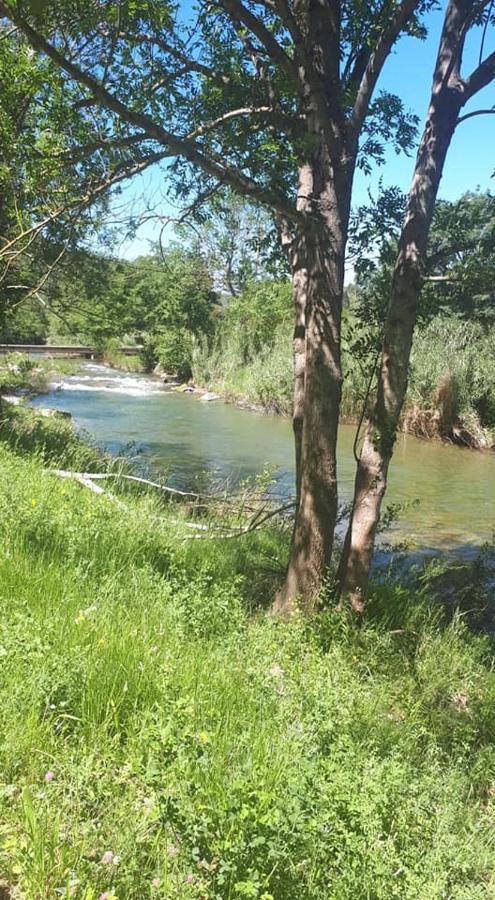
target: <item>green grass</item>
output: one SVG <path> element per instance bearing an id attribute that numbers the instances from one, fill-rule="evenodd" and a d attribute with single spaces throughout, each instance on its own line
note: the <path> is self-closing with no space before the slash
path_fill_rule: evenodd
<path id="1" fill-rule="evenodd" d="M 117 349 L 105 349 L 103 353 L 103 361 L 109 365 L 127 372 L 134 373 L 143 372 L 145 368 L 142 360 L 139 354 L 131 355 L 127 355 L 121 352 Z"/>
<path id="2" fill-rule="evenodd" d="M 19 353 L 12 353 L 0 358 L 0 394 L 7 394 L 13 391 L 26 390 L 34 394 L 44 392 L 50 380 L 61 375 L 72 375 L 80 369 L 81 361 L 73 359 L 54 359 L 46 358 L 34 359 Z"/>
<path id="3" fill-rule="evenodd" d="M 257 898 L 261 900 L 359 900 L 399 898 L 474 900 L 494 897 L 495 689 L 492 640 L 469 633 L 462 617 L 444 618 L 426 598 L 389 585 L 377 589 L 365 621 L 359 627 L 331 610 L 310 621 L 273 622 L 260 611 L 269 598 L 267 570 L 281 566 L 286 539 L 270 529 L 233 542 L 182 541 L 181 511 L 129 490 L 122 494 L 127 510 L 45 472 L 46 465 L 78 462 L 74 445 L 65 460 L 62 446 L 46 432 L 63 424 L 48 419 L 32 444 L 12 446 L 8 429 L 0 438 L 0 878 L 24 900 L 75 896 L 79 900 L 165 898 Z"/>

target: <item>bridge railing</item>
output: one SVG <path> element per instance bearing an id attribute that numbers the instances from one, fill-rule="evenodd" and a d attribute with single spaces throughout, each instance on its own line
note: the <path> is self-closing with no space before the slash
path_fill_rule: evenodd
<path id="1" fill-rule="evenodd" d="M 12 353 L 20 353 L 25 355 L 67 357 L 96 358 L 101 355 L 95 347 L 86 346 L 56 345 L 16 344 L 0 344 L 0 354 L 5 355 Z M 136 354 L 143 348 L 139 346 L 123 346 L 117 349 L 122 354 L 128 356 Z"/>

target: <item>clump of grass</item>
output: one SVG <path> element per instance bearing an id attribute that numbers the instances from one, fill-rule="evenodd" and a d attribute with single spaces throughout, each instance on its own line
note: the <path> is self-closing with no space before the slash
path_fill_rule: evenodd
<path id="1" fill-rule="evenodd" d="M 80 366 L 80 360 L 42 358 L 36 360 L 20 353 L 12 353 L 0 359 L 0 394 L 23 391 L 32 394 L 44 393 L 50 381 L 57 376 L 74 374 Z"/>
<path id="2" fill-rule="evenodd" d="M 495 891 L 493 833 L 495 784 L 493 640 L 470 633 L 459 615 L 444 616 L 425 594 L 387 584 L 376 588 L 368 616 L 359 628 L 333 610 L 283 624 L 249 612 L 257 589 L 259 603 L 267 600 L 258 570 L 263 560 L 280 564 L 285 543 L 272 528 L 232 542 L 182 541 L 181 513 L 146 495 L 125 494 L 125 510 L 69 481 L 62 482 L 44 471 L 43 461 L 8 447 L 4 431 L 0 445 L 0 659 L 0 878 L 26 900 L 62 896 L 93 900 L 97 898 L 257 898 L 261 900 L 347 900 L 351 898 L 490 898 Z"/>
<path id="3" fill-rule="evenodd" d="M 14 407 L 0 399 L 0 441 L 5 441 L 20 454 L 36 455 L 43 463 L 85 471 L 98 471 L 109 462 L 99 450 L 90 446 L 83 437 L 76 434 L 69 418 L 54 411 L 51 415 L 45 416 L 37 410 L 26 407 Z"/>

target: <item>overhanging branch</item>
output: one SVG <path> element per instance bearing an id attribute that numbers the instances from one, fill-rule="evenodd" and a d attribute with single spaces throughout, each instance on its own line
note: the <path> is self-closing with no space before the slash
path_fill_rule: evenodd
<path id="1" fill-rule="evenodd" d="M 370 55 L 360 83 L 351 117 L 351 128 L 357 134 L 367 114 L 373 93 L 380 74 L 392 47 L 400 33 L 413 15 L 419 4 L 420 0 L 403 0 L 391 17 L 390 24 L 385 26 Z"/>
<path id="2" fill-rule="evenodd" d="M 122 120 L 141 130 L 151 139 L 166 147 L 170 154 L 184 157 L 189 161 L 197 165 L 210 175 L 229 185 L 239 193 L 251 197 L 275 212 L 294 221 L 304 218 L 283 195 L 260 184 L 236 167 L 226 163 L 223 157 L 211 150 L 207 152 L 193 140 L 187 137 L 173 134 L 145 113 L 136 112 L 108 90 L 90 74 L 65 56 L 25 20 L 14 11 L 6 0 L 0 0 L 0 14 L 13 21 L 26 36 L 32 46 L 47 56 L 60 68 L 68 73 L 73 79 L 87 88 L 101 106 L 117 114 Z M 292 64 L 289 58 L 273 38 L 275 43 L 288 62 Z M 225 3 L 239 5 L 237 0 L 224 0 Z"/>

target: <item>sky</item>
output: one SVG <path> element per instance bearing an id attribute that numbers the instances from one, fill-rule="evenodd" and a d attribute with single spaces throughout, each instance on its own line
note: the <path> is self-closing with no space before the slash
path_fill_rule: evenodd
<path id="1" fill-rule="evenodd" d="M 495 116 L 483 115 L 459 124 L 449 151 L 440 189 L 440 198 L 453 201 L 467 190 L 495 188 L 495 181 L 492 177 L 495 167 Z M 378 88 L 398 94 L 406 107 L 419 115 L 421 132 L 428 103 L 433 69 L 437 51 L 445 4 L 441 8 L 427 16 L 428 36 L 424 42 L 408 37 L 401 38 L 385 66 Z M 148 206 L 151 216 L 138 230 L 134 237 L 123 242 L 118 249 L 119 255 L 129 259 L 148 252 L 151 244 L 158 242 L 161 232 L 164 245 L 173 238 L 173 228 L 164 224 L 164 219 L 177 213 L 167 197 L 166 169 L 156 167 L 126 185 L 117 206 L 131 204 L 137 214 Z M 353 207 L 368 202 L 369 191 L 376 198 L 380 178 L 384 187 L 396 185 L 406 192 L 411 180 L 415 155 L 396 154 L 390 146 L 385 152 L 385 164 L 377 168 L 368 176 L 358 170 L 356 176 L 353 195 Z M 482 33 L 477 28 L 469 34 L 464 57 L 463 74 L 468 74 L 478 63 Z M 466 107 L 466 111 L 495 106 L 495 85 L 493 83 Z M 485 43 L 483 56 L 495 49 L 495 36 L 492 31 Z"/>

